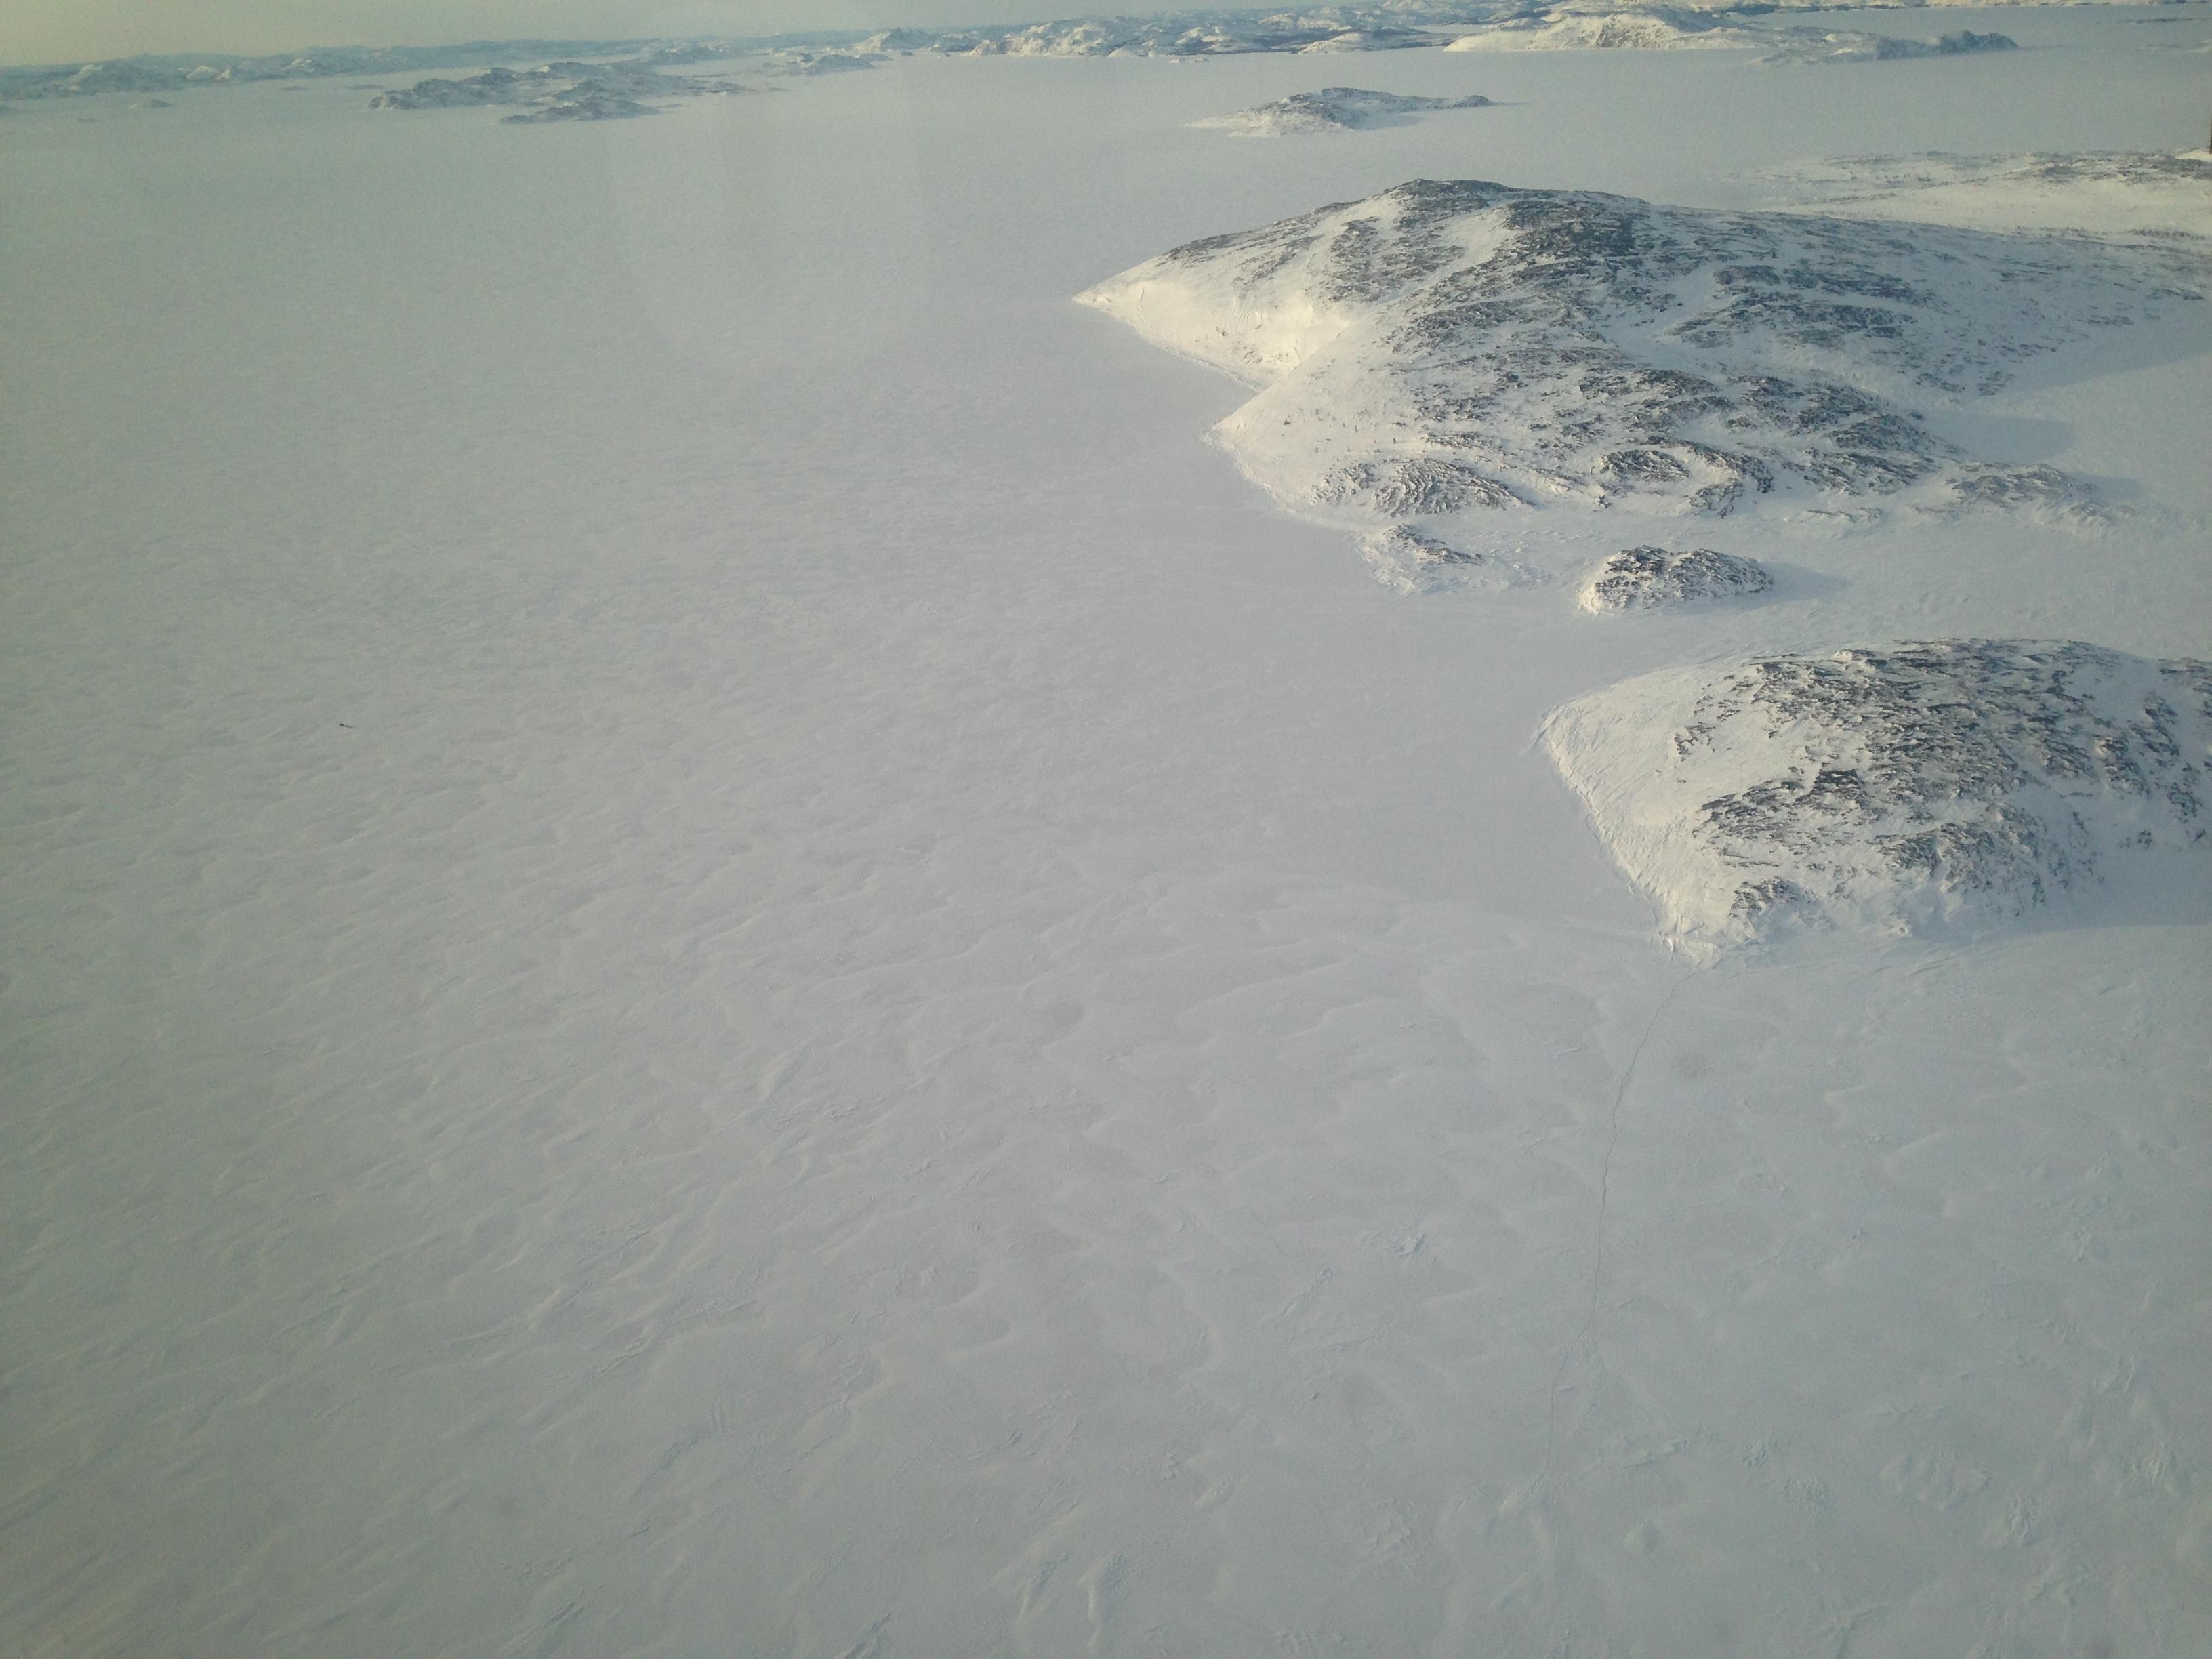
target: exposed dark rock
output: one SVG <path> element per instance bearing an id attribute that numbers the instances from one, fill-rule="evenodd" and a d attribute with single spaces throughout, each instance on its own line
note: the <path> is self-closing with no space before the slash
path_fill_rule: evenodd
<path id="1" fill-rule="evenodd" d="M 1417 97 L 1340 87 L 1299 94 L 1229 115 L 1207 118 L 1191 125 L 1253 137 L 1358 130 L 1426 112 L 1489 106 L 1491 100 L 1479 94 L 1455 99 Z"/>
<path id="2" fill-rule="evenodd" d="M 1742 597 L 1771 589 L 1772 576 L 1757 562 L 1704 548 L 1677 551 L 1647 544 L 1622 550 L 1610 556 L 1582 594 L 1583 608 L 1601 613 L 1663 608 Z"/>

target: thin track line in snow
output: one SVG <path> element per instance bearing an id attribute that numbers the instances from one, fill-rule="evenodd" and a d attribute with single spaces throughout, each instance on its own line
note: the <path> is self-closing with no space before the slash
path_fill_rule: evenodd
<path id="1" fill-rule="evenodd" d="M 1540 1484 L 1547 1494 L 1551 1491 L 1559 1390 L 1572 1355 L 1582 1346 L 1595 1325 L 1599 1310 L 1604 1259 L 1604 1227 L 1609 1200 L 1610 1170 L 1618 1142 L 1621 1107 L 1642 1054 L 1662 1018 L 1682 987 L 1701 969 L 1693 969 L 1675 980 L 1656 1006 L 1626 1063 L 1612 1101 L 1607 1146 L 1601 1164 L 1599 1200 L 1594 1227 L 1590 1301 L 1583 1323 L 1563 1352 L 1548 1392 L 1546 1449 Z"/>

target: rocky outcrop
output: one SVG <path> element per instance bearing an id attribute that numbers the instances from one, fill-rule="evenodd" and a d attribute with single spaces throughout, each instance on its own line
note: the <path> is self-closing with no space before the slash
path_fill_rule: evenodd
<path id="1" fill-rule="evenodd" d="M 1362 538 L 1359 550 L 1377 580 L 1386 586 L 1407 594 L 1442 592 L 1473 588 L 1493 590 L 1532 586 L 1544 580 L 1540 574 L 1510 558 L 1455 548 L 1439 538 L 1408 526 L 1396 525 Z"/>
<path id="2" fill-rule="evenodd" d="M 2212 883 L 2211 663 L 2148 660 L 2080 642 L 1944 640 L 1672 671 L 1627 681 L 1569 704 L 1547 720 L 1543 741 L 1624 871 L 1656 901 L 1670 935 L 1705 945 L 1740 943 L 1810 927 L 1901 933 L 1979 930 L 2047 911 L 2094 920 L 2099 896 L 2136 876 L 2156 880 L 2174 900 Z"/>
<path id="3" fill-rule="evenodd" d="M 1672 608 L 1747 596 L 1771 589 L 1773 579 L 1759 562 L 1704 548 L 1675 551 L 1651 544 L 1624 550 L 1610 556 L 1580 594 L 1582 608 L 1599 614 Z"/>

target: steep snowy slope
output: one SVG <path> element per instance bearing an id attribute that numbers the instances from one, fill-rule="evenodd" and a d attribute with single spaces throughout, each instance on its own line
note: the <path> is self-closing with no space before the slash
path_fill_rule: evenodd
<path id="1" fill-rule="evenodd" d="M 2107 888 L 2155 878 L 2175 910 L 2212 898 L 2212 663 L 2152 662 L 2077 642 L 1942 641 L 1660 672 L 1617 684 L 1566 706 L 1546 723 L 1545 744 L 1627 875 L 1657 902 L 1670 936 L 1702 945 L 1752 940 L 1804 926 L 1909 933 L 1983 929 L 2068 900 L 2072 921 L 2091 916 Z"/>
<path id="2" fill-rule="evenodd" d="M 1782 507 L 1831 513 L 1876 501 L 1921 514 L 1990 507 L 2075 511 L 2091 499 L 2088 487 L 2050 468 L 1984 459 L 1932 432 L 1922 411 L 1988 396 L 2096 336 L 2195 300 L 2168 272 L 2123 252 L 2075 242 L 1782 214 L 1734 214 L 1674 208 L 1596 192 L 1522 190 L 1483 182 L 1416 180 L 1373 198 L 1177 247 L 1079 295 L 1157 343 L 1224 368 L 1263 388 L 1216 429 L 1244 471 L 1290 509 L 1356 526 L 1416 514 L 1501 514 L 1550 505 L 1710 515 Z"/>

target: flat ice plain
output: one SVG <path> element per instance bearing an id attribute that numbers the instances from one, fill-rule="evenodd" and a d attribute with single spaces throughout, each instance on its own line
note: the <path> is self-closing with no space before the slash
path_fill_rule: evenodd
<path id="1" fill-rule="evenodd" d="M 1800 70 L 1727 51 L 1260 57 L 1206 63 L 927 58 L 593 126 L 501 126 L 495 111 L 380 112 L 334 84 L 26 104 L 0 125 L 0 1651 L 11 1655 L 1444 1655 L 2194 1656 L 2212 1649 L 2211 920 L 2188 894 L 1943 945 L 1858 939 L 1692 963 L 1668 950 L 1534 740 L 1547 710 L 1636 675 L 1748 654 L 1911 638 L 2074 638 L 2153 659 L 2212 653 L 2211 306 L 2132 329 L 2104 361 L 1945 417 L 1976 453 L 2061 468 L 2134 511 L 2095 528 L 1993 515 L 1780 537 L 1728 520 L 1693 539 L 1771 568 L 1775 588 L 1742 605 L 1599 621 L 1573 587 L 1649 525 L 1551 514 L 1516 552 L 1562 580 L 1411 596 L 1376 583 L 1343 532 L 1285 515 L 1200 436 L 1249 393 L 1070 300 L 1165 248 L 1431 176 L 1764 210 L 1846 157 L 2179 151 L 2203 137 L 2203 9 L 1975 11 L 2021 51 Z M 1474 116 L 1242 146 L 1187 124 L 1347 80 L 1405 95 L 1492 97 Z M 1923 13 L 1845 16 L 1834 27 L 1933 33 Z"/>

